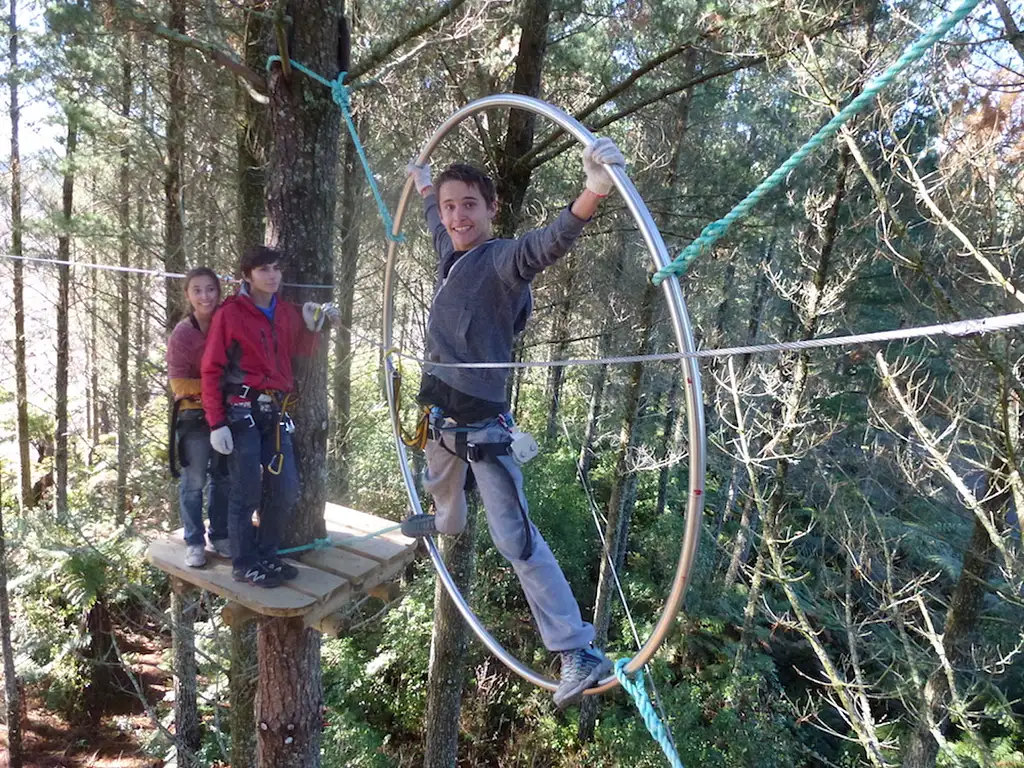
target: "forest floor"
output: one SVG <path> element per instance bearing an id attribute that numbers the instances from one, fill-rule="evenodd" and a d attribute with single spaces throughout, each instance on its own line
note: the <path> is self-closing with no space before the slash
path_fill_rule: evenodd
<path id="1" fill-rule="evenodd" d="M 23 734 L 25 745 L 25 768 L 157 768 L 165 762 L 146 754 L 143 746 L 153 734 L 155 726 L 150 719 L 142 702 L 133 690 L 120 692 L 107 700 L 98 724 L 71 721 L 47 709 L 43 691 L 29 686 L 25 691 Z M 159 667 L 168 642 L 160 632 L 144 633 L 118 631 L 118 642 L 121 652 L 132 657 L 131 670 L 149 705 L 155 707 L 173 688 L 173 679 Z M 0 730 L 0 743 L 4 748 L 0 758 L 0 768 L 7 768 L 6 743 L 6 730 Z"/>

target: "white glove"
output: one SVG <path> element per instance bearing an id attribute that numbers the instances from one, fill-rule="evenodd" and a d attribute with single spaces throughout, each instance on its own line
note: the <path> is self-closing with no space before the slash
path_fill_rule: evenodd
<path id="1" fill-rule="evenodd" d="M 210 442 L 214 450 L 223 455 L 228 455 L 232 453 L 233 449 L 233 439 L 230 427 L 223 426 L 211 431 Z"/>
<path id="2" fill-rule="evenodd" d="M 326 318 L 335 321 L 340 317 L 340 313 L 332 303 L 319 304 L 315 302 L 305 302 L 302 308 L 302 314 L 304 322 L 308 330 L 312 332 L 317 332 L 321 330 Z"/>
<path id="3" fill-rule="evenodd" d="M 583 166 L 586 177 L 586 188 L 597 195 L 604 196 L 609 194 L 614 185 L 612 177 L 605 165 L 614 165 L 625 166 L 625 159 L 621 152 L 610 138 L 603 137 L 597 139 L 594 143 L 584 148 L 583 153 Z"/>
<path id="4" fill-rule="evenodd" d="M 407 166 L 407 174 L 412 176 L 418 193 L 422 194 L 425 189 L 432 186 L 431 171 L 431 167 L 429 163 L 418 165 L 414 158 Z"/>

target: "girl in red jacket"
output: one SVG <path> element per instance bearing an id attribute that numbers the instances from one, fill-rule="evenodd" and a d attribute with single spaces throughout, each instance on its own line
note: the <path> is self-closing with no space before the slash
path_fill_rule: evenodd
<path id="1" fill-rule="evenodd" d="M 203 502 L 204 488 L 209 485 L 208 511 L 210 544 L 216 553 L 229 557 L 227 519 L 228 481 L 213 465 L 209 429 L 204 417 L 201 395 L 200 366 L 206 344 L 207 334 L 220 301 L 221 289 L 218 276 L 210 268 L 198 267 L 186 274 L 184 290 L 191 311 L 173 330 L 168 340 L 166 358 L 171 388 L 175 399 L 174 424 L 171 449 L 179 454 L 181 467 L 179 490 L 180 511 L 186 545 L 185 563 L 191 567 L 202 567 L 206 562 L 205 546 L 207 533 L 203 524 Z M 172 452 L 172 473 L 176 471 Z"/>
<path id="2" fill-rule="evenodd" d="M 263 245 L 247 248 L 240 265 L 244 283 L 238 294 L 227 299 L 214 317 L 202 362 L 202 396 L 213 449 L 227 456 L 230 482 L 228 526 L 232 546 L 233 578 L 258 586 L 275 587 L 297 575 L 297 569 L 277 557 L 283 524 L 291 515 L 298 492 L 298 478 L 292 447 L 293 422 L 287 412 L 287 402 L 294 389 L 291 358 L 313 354 L 317 334 L 327 317 L 338 317 L 335 307 L 308 302 L 301 309 L 276 297 L 282 281 L 280 253 Z M 259 527 L 252 526 L 252 512 L 259 509 Z"/>

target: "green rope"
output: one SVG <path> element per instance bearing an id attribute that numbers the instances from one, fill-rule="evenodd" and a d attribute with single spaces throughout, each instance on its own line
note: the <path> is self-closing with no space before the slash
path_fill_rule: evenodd
<path id="1" fill-rule="evenodd" d="M 673 262 L 656 272 L 651 281 L 657 286 L 670 275 L 681 276 L 698 256 L 707 251 L 718 240 L 723 237 L 731 225 L 748 214 L 763 197 L 781 183 L 802 161 L 822 144 L 835 135 L 844 124 L 871 104 L 875 96 L 888 85 L 907 67 L 919 59 L 954 26 L 968 16 L 981 0 L 961 0 L 958 6 L 946 17 L 938 22 L 907 48 L 897 61 L 867 84 L 862 92 L 837 114 L 789 158 L 751 192 L 724 217 L 706 226 L 698 238 L 685 248 Z"/>
<path id="2" fill-rule="evenodd" d="M 404 242 L 404 236 L 393 234 L 393 221 L 376 181 L 360 139 L 351 113 L 350 88 L 343 82 L 348 72 L 341 72 L 334 81 L 325 78 L 296 61 L 289 59 L 291 66 L 330 89 L 332 98 L 341 111 L 377 205 L 380 216 L 385 225 L 385 235 L 387 239 L 397 242 Z M 268 72 L 275 62 L 282 62 L 280 55 L 270 55 L 267 61 L 266 67 Z"/>
<path id="3" fill-rule="evenodd" d="M 632 697 L 650 733 L 658 743 L 673 768 L 685 768 L 676 751 L 666 727 L 659 717 L 647 694 L 644 679 L 643 669 L 638 670 L 633 677 L 624 670 L 630 659 L 619 659 L 614 666 L 614 672 L 621 685 Z"/>
<path id="4" fill-rule="evenodd" d="M 343 537 L 335 538 L 327 537 L 315 539 L 312 543 L 285 549 L 278 550 L 278 555 L 283 555 L 312 550 L 325 549 L 335 547 L 344 544 L 372 539 L 400 529 L 401 524 L 396 524 L 364 535 Z"/>

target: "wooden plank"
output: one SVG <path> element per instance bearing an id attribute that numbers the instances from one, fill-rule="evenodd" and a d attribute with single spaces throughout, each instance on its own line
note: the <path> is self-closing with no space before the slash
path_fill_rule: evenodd
<path id="1" fill-rule="evenodd" d="M 305 613 L 317 602 L 315 598 L 287 586 L 271 589 L 263 588 L 232 580 L 230 563 L 220 560 L 209 562 L 206 567 L 197 569 L 186 566 L 184 562 L 185 545 L 182 539 L 161 538 L 150 543 L 147 554 L 149 560 L 157 568 L 189 583 L 238 603 L 260 614 L 275 616 L 297 616 Z"/>
<path id="2" fill-rule="evenodd" d="M 308 565 L 341 577 L 348 580 L 354 587 L 360 587 L 367 578 L 372 578 L 373 574 L 381 570 L 382 564 L 377 561 L 354 553 L 339 549 L 332 548 L 314 550 L 302 554 L 302 561 Z"/>
<path id="3" fill-rule="evenodd" d="M 338 522 L 326 520 L 327 533 L 335 547 L 384 563 L 402 555 L 410 548 L 402 543 L 394 541 L 383 536 L 367 539 L 359 538 L 367 535 L 366 531 L 355 529 Z"/>
<path id="4" fill-rule="evenodd" d="M 325 520 L 339 524 L 353 530 L 360 531 L 365 534 L 374 532 L 397 525 L 396 521 L 378 517 L 344 506 L 328 502 L 325 506 Z M 384 534 L 379 537 L 402 544 L 409 547 L 415 547 L 418 540 L 406 537 L 397 529 Z"/>
<path id="5" fill-rule="evenodd" d="M 318 629 L 321 622 L 326 616 L 337 613 L 348 603 L 353 599 L 353 591 L 350 586 L 346 583 L 346 587 L 338 591 L 328 599 L 315 606 L 308 612 L 304 615 L 304 622 L 307 627 Z"/>
<path id="6" fill-rule="evenodd" d="M 288 586 L 319 601 L 327 598 L 347 584 L 347 579 L 334 573 L 327 572 L 316 567 L 311 567 L 300 562 L 292 561 L 299 573 L 295 579 L 285 582 Z"/>

